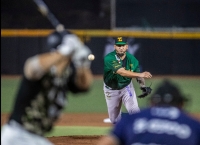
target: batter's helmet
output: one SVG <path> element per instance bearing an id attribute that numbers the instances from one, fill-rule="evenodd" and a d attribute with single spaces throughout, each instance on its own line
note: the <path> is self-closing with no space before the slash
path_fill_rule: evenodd
<path id="1" fill-rule="evenodd" d="M 54 31 L 54 32 L 50 34 L 47 38 L 47 47 L 50 49 L 54 49 L 59 45 L 61 44 L 62 40 L 62 36 L 60 35 L 61 34 L 56 31 Z"/>
<path id="2" fill-rule="evenodd" d="M 60 32 L 55 31 L 51 33 L 47 38 L 47 47 L 51 50 L 52 49 L 56 49 L 58 45 L 60 45 L 62 42 L 63 37 L 68 34 L 72 34 L 68 31 L 66 31 Z"/>

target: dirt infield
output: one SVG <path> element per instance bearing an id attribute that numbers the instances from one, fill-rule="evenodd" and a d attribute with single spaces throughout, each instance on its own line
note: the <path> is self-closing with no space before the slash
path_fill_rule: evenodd
<path id="1" fill-rule="evenodd" d="M 47 138 L 56 145 L 94 145 L 96 144 L 98 140 L 101 136 L 63 136 L 59 137 L 55 137 Z"/>
<path id="2" fill-rule="evenodd" d="M 63 126 L 97 126 L 99 127 L 103 126 L 108 127 L 112 125 L 112 124 L 107 123 L 103 123 L 103 119 L 107 118 L 108 116 L 107 114 L 91 113 L 87 114 L 62 114 L 60 118 L 56 123 L 56 125 Z M 48 139 L 56 145 L 95 145 L 97 141 L 101 136 L 61 136 L 59 137 L 49 137 Z M 5 124 L 7 120 L 8 116 L 8 114 L 1 114 L 1 125 Z"/>
<path id="3" fill-rule="evenodd" d="M 103 123 L 103 119 L 107 118 L 108 117 L 107 114 L 92 113 L 86 114 L 70 114 L 66 113 L 68 114 L 62 114 L 60 118 L 56 123 L 56 125 L 63 126 L 100 126 L 111 127 L 112 125 L 113 124 Z M 61 136 L 59 137 L 49 137 L 48 139 L 56 145 L 95 145 L 98 140 L 101 136 Z M 1 125 L 3 125 L 6 121 L 8 117 L 8 114 L 1 114 Z M 200 121 L 200 113 L 197 113 L 195 114 L 190 115 Z"/>

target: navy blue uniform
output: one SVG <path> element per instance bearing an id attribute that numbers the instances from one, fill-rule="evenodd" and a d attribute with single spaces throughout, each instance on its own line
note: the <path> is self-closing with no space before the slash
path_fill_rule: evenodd
<path id="1" fill-rule="evenodd" d="M 119 140 L 121 145 L 200 145 L 200 122 L 197 121 L 188 116 L 187 114 L 180 110 L 174 107 L 154 107 L 145 109 L 139 113 L 134 114 L 125 116 L 119 121 L 111 132 L 112 135 L 116 136 Z"/>

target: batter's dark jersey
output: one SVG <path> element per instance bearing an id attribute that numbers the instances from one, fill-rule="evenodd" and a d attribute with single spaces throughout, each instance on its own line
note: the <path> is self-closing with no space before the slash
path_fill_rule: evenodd
<path id="1" fill-rule="evenodd" d="M 114 129 L 112 130 L 111 134 L 117 137 L 122 145 L 147 145 L 151 144 L 156 145 L 200 145 L 200 122 L 197 121 L 189 117 L 185 113 L 178 109 L 174 107 L 155 107 L 146 109 L 138 113 L 131 115 L 127 115 L 122 118 L 116 125 Z"/>
<path id="2" fill-rule="evenodd" d="M 44 135 L 44 133 L 49 132 L 52 128 L 53 124 L 58 118 L 62 110 L 66 104 L 66 91 L 70 91 L 74 93 L 85 91 L 86 90 L 81 90 L 76 86 L 74 82 L 75 74 L 76 73 L 72 64 L 62 75 L 61 77 L 56 77 L 53 72 L 55 71 L 50 72 L 45 75 L 39 80 L 33 81 L 27 79 L 23 76 L 17 95 L 13 111 L 10 117 L 10 120 L 14 120 L 21 124 L 25 129 L 33 133 L 40 135 Z"/>
<path id="3" fill-rule="evenodd" d="M 118 90 L 123 88 L 130 84 L 132 78 L 124 77 L 116 73 L 117 70 L 123 67 L 127 70 L 134 72 L 140 72 L 139 66 L 139 62 L 138 61 L 134 56 L 127 52 L 126 51 L 126 56 L 124 60 L 120 60 L 120 59 L 117 55 L 115 49 L 114 51 L 108 54 L 104 57 L 104 75 L 103 73 L 104 82 L 107 86 L 115 90 Z"/>

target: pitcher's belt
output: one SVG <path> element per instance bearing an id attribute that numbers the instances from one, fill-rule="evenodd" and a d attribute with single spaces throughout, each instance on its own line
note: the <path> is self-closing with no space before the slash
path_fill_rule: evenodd
<path id="1" fill-rule="evenodd" d="M 121 90 L 119 89 L 114 89 L 106 85 L 105 86 L 106 88 L 110 90 Z"/>

